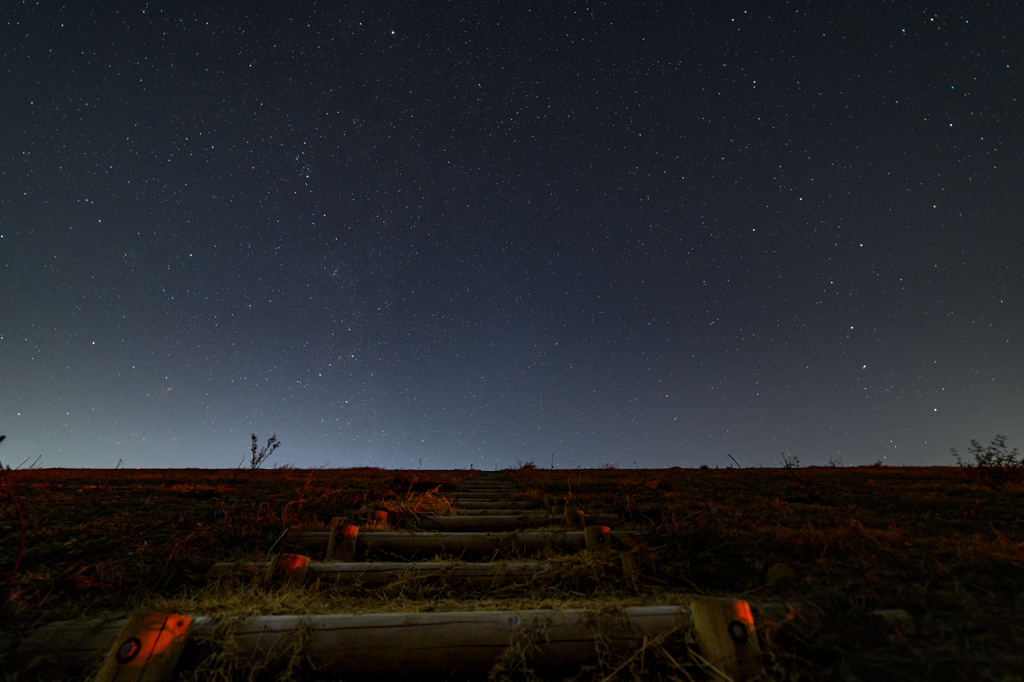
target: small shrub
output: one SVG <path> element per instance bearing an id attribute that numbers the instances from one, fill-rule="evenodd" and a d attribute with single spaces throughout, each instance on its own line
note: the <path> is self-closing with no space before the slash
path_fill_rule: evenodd
<path id="1" fill-rule="evenodd" d="M 253 433 L 251 436 L 251 453 L 250 468 L 253 470 L 258 469 L 261 465 L 281 444 L 276 438 L 276 434 L 269 438 L 266 445 L 261 449 L 258 448 L 257 436 Z"/>
<path id="2" fill-rule="evenodd" d="M 798 473 L 800 466 L 800 460 L 798 456 L 786 454 L 784 451 L 781 456 L 785 471 L 790 475 L 793 481 L 790 488 L 799 495 L 804 502 L 813 504 L 821 502 L 817 485 L 817 479 L 809 475 L 802 475 Z"/>
<path id="3" fill-rule="evenodd" d="M 973 461 L 964 461 L 955 448 L 950 450 L 957 461 L 957 465 L 971 478 L 990 487 L 1001 487 L 1008 484 L 1024 481 L 1024 462 L 1021 458 L 1017 449 L 1009 450 L 1006 444 L 1006 437 L 998 434 L 987 446 L 983 446 L 977 441 L 972 439 L 967 453 L 973 457 Z"/>

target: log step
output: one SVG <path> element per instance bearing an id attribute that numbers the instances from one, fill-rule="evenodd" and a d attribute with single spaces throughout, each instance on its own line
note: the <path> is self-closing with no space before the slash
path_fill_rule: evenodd
<path id="1" fill-rule="evenodd" d="M 368 585 L 381 585 L 400 579 L 440 579 L 479 585 L 501 585 L 530 580 L 553 569 L 553 564 L 536 562 L 488 562 L 480 563 L 458 562 L 391 562 L 319 563 L 313 562 L 308 565 L 306 580 L 339 583 L 360 583 Z M 264 562 L 221 562 L 213 565 L 207 573 L 207 578 L 215 578 L 231 574 L 264 575 L 271 564 Z"/>
<path id="2" fill-rule="evenodd" d="M 564 525 L 565 521 L 561 518 L 552 519 L 545 514 L 524 515 L 482 515 L 464 516 L 450 515 L 440 516 L 434 515 L 423 517 L 424 527 L 441 530 L 492 531 L 510 531 L 531 526 Z M 586 515 L 586 524 L 611 525 L 618 521 L 618 516 L 614 514 L 598 514 L 594 515 Z"/>
<path id="3" fill-rule="evenodd" d="M 481 500 L 455 499 L 452 503 L 453 508 L 460 509 L 490 509 L 494 508 L 507 509 L 523 509 L 538 508 L 544 505 L 541 501 L 527 500 L 518 501 L 514 500 L 510 501 L 506 500 L 496 501 Z"/>
<path id="4" fill-rule="evenodd" d="M 451 499 L 456 500 L 482 500 L 505 501 L 511 501 L 517 499 L 521 501 L 524 499 L 525 493 L 515 492 L 502 493 L 488 492 L 470 492 L 454 491 L 446 495 Z"/>
<path id="5" fill-rule="evenodd" d="M 599 640 L 602 650 L 631 651 L 656 637 L 694 630 L 694 610 L 710 600 L 698 598 L 692 605 L 633 607 L 614 611 L 581 609 L 300 616 L 284 615 L 237 618 L 198 616 L 191 619 L 190 636 L 230 635 L 234 653 L 242 659 L 281 665 L 296 653 L 339 676 L 412 678 L 433 677 L 451 678 L 486 674 L 517 637 L 528 637 L 532 645 L 528 666 L 541 671 L 573 671 L 596 660 Z M 63 621 L 44 626 L 21 641 L 14 660 L 23 667 L 33 660 L 48 659 L 70 666 L 89 667 L 120 644 L 117 637 L 128 621 L 97 619 L 86 621 Z M 719 610 L 747 614 L 728 621 L 702 618 L 701 628 L 716 628 L 715 632 L 697 632 L 698 639 L 716 638 L 729 641 L 731 646 L 701 644 L 703 655 L 712 665 L 735 674 L 734 679 L 746 679 L 757 652 L 757 636 L 748 603 L 739 601 L 724 600 Z M 759 611 L 772 621 L 792 617 L 794 610 L 787 605 L 776 605 Z"/>
<path id="6" fill-rule="evenodd" d="M 518 492 L 525 492 L 516 486 L 512 485 L 508 486 L 467 486 L 459 487 L 455 492 L 477 493 L 500 494 L 504 494 Z"/>
<path id="7" fill-rule="evenodd" d="M 358 532 L 357 545 L 361 549 L 370 549 L 401 554 L 437 552 L 478 554 L 491 553 L 505 548 L 518 550 L 524 553 L 536 552 L 546 547 L 552 547 L 565 550 L 579 550 L 585 546 L 585 533 L 581 531 L 469 532 L 435 532 Z M 294 547 L 314 548 L 327 545 L 331 533 L 322 531 L 308 531 L 289 535 L 287 545 Z M 610 532 L 608 537 L 613 545 L 628 537 L 638 536 L 638 533 L 622 532 Z"/>

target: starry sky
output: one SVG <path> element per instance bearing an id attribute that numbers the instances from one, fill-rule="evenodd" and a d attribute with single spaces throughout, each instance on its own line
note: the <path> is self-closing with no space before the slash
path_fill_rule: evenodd
<path id="1" fill-rule="evenodd" d="M 954 464 L 950 451 L 1006 433 L 1012 447 L 1024 438 L 1024 38 L 1024 10 L 1018 2 L 438 2 L 386 0 L 268 3 L 94 0 L 87 2 L 6 2 L 0 10 L 0 401 L 1 462 L 73 467 L 234 467 L 249 457 L 250 433 L 283 442 L 268 465 L 492 468 L 530 461 L 557 468 L 700 466 L 779 466 L 782 451 L 806 464 Z"/>

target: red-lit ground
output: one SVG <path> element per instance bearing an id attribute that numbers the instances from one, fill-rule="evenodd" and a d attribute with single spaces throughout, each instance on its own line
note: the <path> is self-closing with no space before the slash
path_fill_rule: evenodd
<path id="1" fill-rule="evenodd" d="M 248 612 L 287 612 L 291 603 L 306 609 L 378 610 L 473 609 L 484 605 L 655 604 L 695 593 L 803 603 L 821 618 L 816 625 L 781 630 L 765 663 L 770 677 L 781 679 L 961 679 L 1024 680 L 1024 618 L 1024 487 L 972 479 L 963 468 L 847 468 L 687 470 L 514 470 L 508 474 L 534 495 L 555 495 L 590 513 L 618 513 L 621 527 L 642 531 L 654 562 L 637 581 L 628 581 L 609 565 L 579 564 L 559 583 L 518 593 L 514 587 L 492 594 L 427 585 L 415 590 L 303 587 L 308 594 L 274 602 L 273 588 L 241 584 L 237 602 L 210 587 L 205 571 L 218 560 L 261 560 L 287 527 L 324 528 L 333 516 L 364 518 L 366 509 L 386 509 L 395 527 L 414 527 L 418 513 L 444 506 L 441 497 L 471 471 L 401 472 L 375 470 L 34 470 L 3 473 L 0 565 L 10 585 L 3 625 L 5 648 L 0 668 L 9 666 L 9 647 L 31 628 L 50 621 L 100 614 L 116 615 L 156 605 L 210 612 L 246 602 Z M 21 548 L 18 509 L 25 518 L 26 540 Z M 898 609 L 907 613 L 886 619 L 875 612 Z M 618 678 L 629 679 L 630 668 L 622 669 Z"/>

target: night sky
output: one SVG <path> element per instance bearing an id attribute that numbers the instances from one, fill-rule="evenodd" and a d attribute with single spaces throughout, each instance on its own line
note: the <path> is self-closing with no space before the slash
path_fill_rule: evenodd
<path id="1" fill-rule="evenodd" d="M 807 464 L 955 464 L 949 452 L 1005 433 L 1012 447 L 1024 441 L 1024 13 L 1019 2 L 473 2 L 364 1 L 360 2 L 5 2 L 0 10 L 0 434 L 0 462 L 55 466 L 232 467 L 249 458 L 250 433 L 284 443 L 267 465 L 495 468 L 528 461 L 557 468 L 699 466 L 778 466 L 782 451 Z"/>

